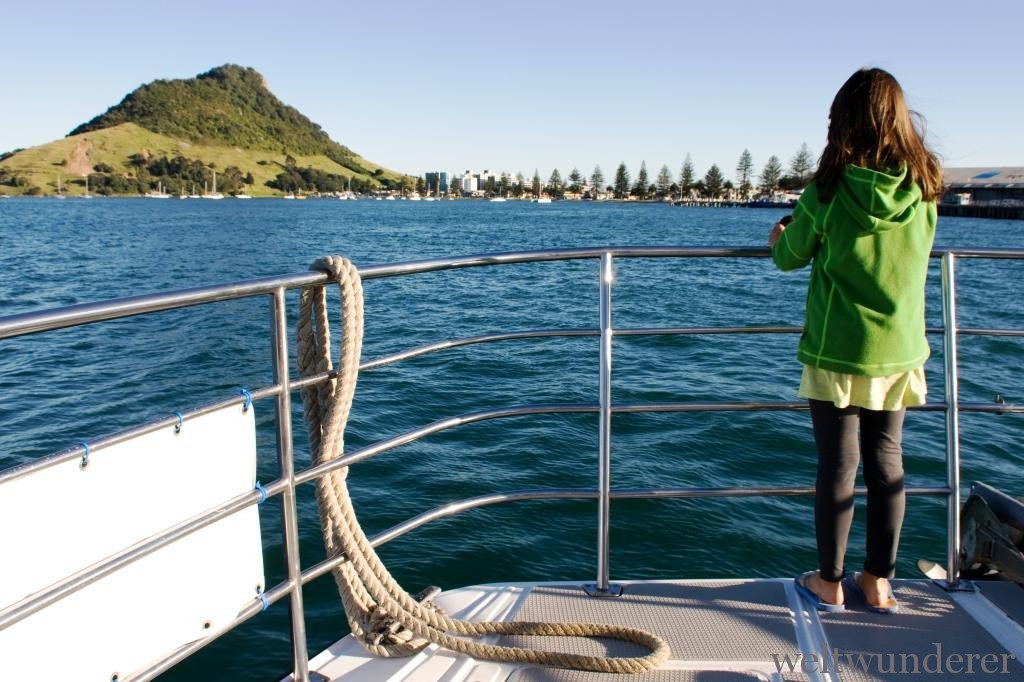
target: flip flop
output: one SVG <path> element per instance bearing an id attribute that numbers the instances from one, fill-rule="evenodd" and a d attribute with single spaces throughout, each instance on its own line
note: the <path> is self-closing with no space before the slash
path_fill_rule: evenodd
<path id="1" fill-rule="evenodd" d="M 805 580 L 817 572 L 812 570 L 801 574 L 794 578 L 794 582 L 797 592 L 807 601 L 814 605 L 818 611 L 829 612 L 841 612 L 846 610 L 844 604 L 835 604 L 827 602 L 822 599 L 809 588 L 805 584 Z"/>
<path id="2" fill-rule="evenodd" d="M 888 606 L 877 606 L 868 602 L 860 583 L 862 573 L 858 571 L 846 577 L 844 581 L 844 586 L 851 592 L 863 600 L 868 610 L 876 613 L 889 614 L 894 614 L 898 612 L 899 608 L 899 604 L 894 595 L 891 584 L 889 586 L 889 591 L 887 599 Z"/>

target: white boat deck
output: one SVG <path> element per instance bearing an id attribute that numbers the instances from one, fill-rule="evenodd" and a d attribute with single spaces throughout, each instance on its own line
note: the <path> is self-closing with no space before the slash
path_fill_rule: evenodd
<path id="1" fill-rule="evenodd" d="M 441 680 L 445 682 L 602 682 L 610 680 L 717 682 L 727 680 L 819 680 L 836 681 L 917 680 L 1024 680 L 1024 589 L 1012 582 L 977 582 L 978 591 L 948 593 L 928 580 L 898 580 L 893 583 L 902 608 L 897 615 L 874 614 L 849 597 L 847 612 L 820 615 L 798 597 L 790 580 L 702 580 L 617 583 L 625 589 L 621 598 L 591 598 L 575 583 L 518 584 L 468 587 L 443 593 L 434 600 L 451 615 L 472 620 L 578 621 L 623 624 L 656 632 L 668 641 L 673 654 L 658 670 L 633 677 L 479 661 L 432 646 L 412 658 L 378 659 L 366 654 L 352 638 L 344 638 L 310 661 L 310 669 L 323 676 L 315 679 L 364 682 L 392 680 Z M 503 637 L 498 642 L 589 654 L 644 655 L 642 648 L 617 641 L 537 637 Z"/>

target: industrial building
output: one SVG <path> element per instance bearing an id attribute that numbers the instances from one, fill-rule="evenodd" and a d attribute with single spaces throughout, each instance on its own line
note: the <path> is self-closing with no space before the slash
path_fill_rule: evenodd
<path id="1" fill-rule="evenodd" d="M 969 167 L 967 168 L 947 168 L 943 170 L 946 189 L 939 205 L 939 215 L 997 218 L 1024 219 L 1024 167 Z"/>

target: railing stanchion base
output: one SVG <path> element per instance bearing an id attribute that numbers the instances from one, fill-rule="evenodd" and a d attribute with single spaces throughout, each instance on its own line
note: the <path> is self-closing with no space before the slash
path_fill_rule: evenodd
<path id="1" fill-rule="evenodd" d="M 609 584 L 606 590 L 600 589 L 597 584 L 584 584 L 583 589 L 590 597 L 609 598 L 622 596 L 623 592 L 622 586 L 617 584 Z"/>

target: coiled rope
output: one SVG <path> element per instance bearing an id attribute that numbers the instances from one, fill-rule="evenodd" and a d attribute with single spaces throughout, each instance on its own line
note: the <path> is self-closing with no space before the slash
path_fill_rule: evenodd
<path id="1" fill-rule="evenodd" d="M 358 523 L 346 486 L 347 467 L 335 470 L 317 480 L 316 490 L 327 555 L 348 558 L 333 571 L 352 633 L 371 654 L 386 657 L 414 655 L 430 643 L 483 661 L 518 662 L 609 673 L 640 673 L 655 668 L 669 656 L 669 647 L 661 637 L 638 629 L 600 624 L 508 622 L 472 622 L 450 618 L 431 602 L 411 597 L 392 577 L 378 557 Z M 311 451 L 315 465 L 342 456 L 344 429 L 349 415 L 357 378 L 363 332 L 363 299 L 360 277 L 354 265 L 340 255 L 318 259 L 310 269 L 326 272 L 339 286 L 342 303 L 342 336 L 338 377 L 302 390 Z M 330 337 L 325 286 L 302 290 L 298 329 L 298 363 L 301 377 L 331 371 Z M 604 637 L 638 644 L 651 652 L 645 656 L 612 658 L 489 644 L 465 638 L 493 635 Z"/>

